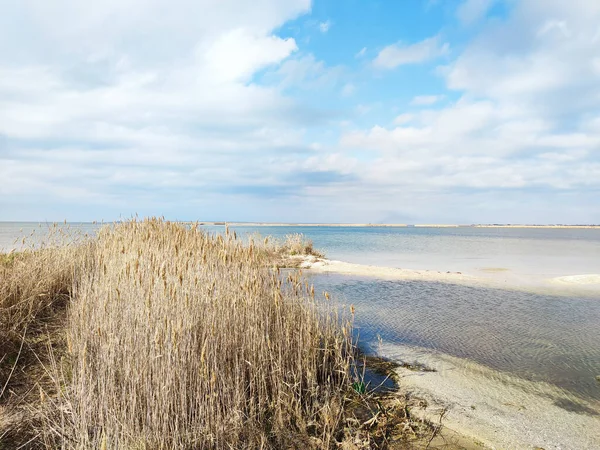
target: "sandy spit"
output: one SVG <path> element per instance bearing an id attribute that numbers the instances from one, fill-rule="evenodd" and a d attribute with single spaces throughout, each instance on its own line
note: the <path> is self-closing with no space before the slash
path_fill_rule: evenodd
<path id="1" fill-rule="evenodd" d="M 301 268 L 310 269 L 315 272 L 324 273 L 333 273 L 363 276 L 370 276 L 389 279 L 419 280 L 426 281 L 467 282 L 476 282 L 477 278 L 463 274 L 459 272 L 444 272 L 396 268 L 358 264 L 326 259 L 318 259 L 310 256 L 304 258 Z"/>
<path id="2" fill-rule="evenodd" d="M 419 270 L 358 264 L 340 261 L 317 258 L 313 256 L 296 256 L 300 260 L 300 267 L 309 270 L 314 273 L 333 273 L 349 275 L 372 277 L 391 280 L 405 280 L 439 282 L 475 286 L 534 292 L 553 295 L 596 296 L 600 293 L 600 274 L 573 275 L 553 278 L 527 278 L 511 273 L 505 269 L 500 269 L 483 271 L 481 275 L 474 275 L 458 272 L 427 270 Z"/>

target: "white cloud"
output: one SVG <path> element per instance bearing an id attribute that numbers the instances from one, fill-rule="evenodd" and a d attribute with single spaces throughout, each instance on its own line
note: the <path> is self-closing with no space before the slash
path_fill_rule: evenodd
<path id="1" fill-rule="evenodd" d="M 373 109 L 372 105 L 360 104 L 358 104 L 355 108 L 356 113 L 359 115 L 364 115 L 368 113 Z"/>
<path id="2" fill-rule="evenodd" d="M 552 20 L 548 20 L 538 29 L 537 34 L 538 37 L 542 37 L 547 34 L 554 33 L 558 33 L 562 34 L 562 37 L 566 38 L 570 37 L 571 33 L 568 27 L 564 21 Z"/>
<path id="3" fill-rule="evenodd" d="M 268 35 L 271 31 L 289 20 L 309 11 L 311 0 L 292 0 L 288 2 L 276 0 L 260 0 L 250 3 L 238 0 L 209 1 L 177 0 L 168 3 L 155 1 L 150 3 L 142 0 L 109 0 L 85 5 L 76 0 L 55 0 L 50 3 L 36 0 L 26 0 L 19 2 L 11 2 L 3 6 L 3 13 L 0 17 L 0 28 L 2 35 L 0 42 L 0 53 L 5 61 L 9 59 L 20 62 L 35 61 L 39 63 L 56 62 L 58 58 L 77 59 L 115 54 L 127 54 L 137 66 L 189 56 L 190 49 L 199 44 L 207 43 L 232 30 L 246 28 L 249 35 Z"/>
<path id="4" fill-rule="evenodd" d="M 485 28 L 441 74 L 449 86 L 463 97 L 439 109 L 399 115 L 391 127 L 374 126 L 364 130 L 347 130 L 340 141 L 342 147 L 374 156 L 361 166 L 362 183 L 375 191 L 379 188 L 395 198 L 410 194 L 419 199 L 405 201 L 446 210 L 451 207 L 456 216 L 478 221 L 569 222 L 600 223 L 600 206 L 594 199 L 600 189 L 600 96 L 597 63 L 600 53 L 596 40 L 600 19 L 600 3 L 578 0 L 575 5 L 557 1 L 532 0 L 515 4 L 510 16 Z M 427 103 L 429 99 L 414 98 L 415 103 Z M 427 217 L 427 212 L 412 211 L 421 217 Z"/>
<path id="5" fill-rule="evenodd" d="M 297 49 L 295 41 L 290 38 L 284 40 L 275 36 L 260 36 L 252 35 L 243 29 L 235 29 L 221 36 L 210 46 L 205 55 L 207 66 L 211 68 L 211 74 L 216 82 L 240 81 L 246 81 L 258 70 L 269 65 L 279 63 Z"/>
<path id="6" fill-rule="evenodd" d="M 577 136 L 566 134 L 535 135 L 536 124 L 519 128 L 507 126 L 500 114 L 490 111 L 486 119 L 477 121 L 478 113 L 488 109 L 488 105 L 464 104 L 428 117 L 419 114 L 412 122 L 409 117 L 402 117 L 396 122 L 402 125 L 389 129 L 377 126 L 365 132 L 350 132 L 343 136 L 342 145 L 351 148 L 363 148 L 379 152 L 381 157 L 368 166 L 362 166 L 364 179 L 375 185 L 407 189 L 450 189 L 457 188 L 496 189 L 533 187 L 555 189 L 568 189 L 586 186 L 599 186 L 595 174 L 600 167 L 600 163 L 585 162 L 587 151 L 581 149 L 592 149 L 600 145 L 600 136 L 579 140 L 580 149 L 572 150 L 572 146 L 565 147 L 565 143 L 577 141 Z M 527 152 L 527 158 L 514 156 L 523 156 L 523 152 Z"/>
<path id="7" fill-rule="evenodd" d="M 457 10 L 457 15 L 459 19 L 463 24 L 468 25 L 473 23 L 479 20 L 484 17 L 487 12 L 495 2 L 497 0 L 464 0 Z"/>
<path id="8" fill-rule="evenodd" d="M 342 96 L 347 97 L 351 96 L 355 93 L 356 89 L 356 87 L 354 84 L 350 83 L 346 83 L 342 89 L 341 94 Z"/>
<path id="9" fill-rule="evenodd" d="M 431 105 L 436 103 L 444 99 L 446 95 L 424 95 L 420 96 L 415 96 L 411 101 L 411 105 L 421 106 L 426 105 Z"/>
<path id="10" fill-rule="evenodd" d="M 0 16 L 0 180 L 0 219 L 52 219 L 118 218 L 119 213 L 162 214 L 183 218 L 205 217 L 208 210 L 216 220 L 306 220 L 306 213 L 315 221 L 376 221 L 400 212 L 413 220 L 599 222 L 600 149 L 600 27 L 600 3 L 591 1 L 532 0 L 510 3 L 508 18 L 489 22 L 439 74 L 453 92 L 440 107 L 385 118 L 382 113 L 391 109 L 366 96 L 372 87 L 361 77 L 361 103 L 351 111 L 330 118 L 344 129 L 339 144 L 327 123 L 326 108 L 310 108 L 304 92 L 291 99 L 292 88 L 330 88 L 334 94 L 351 95 L 355 87 L 344 68 L 333 67 L 298 48 L 302 42 L 276 35 L 280 25 L 310 10 L 310 0 L 208 1 L 176 0 L 169 5 L 139 0 L 114 0 L 86 5 L 74 0 L 8 2 Z M 415 44 L 396 44 L 383 49 L 372 64 L 382 69 L 426 61 L 448 53 L 448 45 L 437 36 Z M 415 105 L 434 104 L 434 96 L 415 96 Z M 371 124 L 358 130 L 350 119 Z M 365 47 L 355 57 L 365 57 Z"/>
<path id="11" fill-rule="evenodd" d="M 360 51 L 355 54 L 355 57 L 358 58 L 363 58 L 361 57 L 365 56 L 367 49 L 366 47 L 363 47 Z"/>
<path id="12" fill-rule="evenodd" d="M 406 113 L 405 113 L 398 115 L 394 120 L 394 124 L 398 125 L 402 125 L 407 123 L 411 121 L 415 118 L 414 114 Z"/>
<path id="13" fill-rule="evenodd" d="M 555 0 L 518 2 L 509 21 L 488 28 L 468 46 L 466 50 L 447 70 L 447 81 L 450 88 L 469 92 L 474 95 L 492 98 L 504 103 L 520 104 L 529 109 L 531 113 L 556 120 L 562 116 L 593 111 L 598 105 L 600 94 L 594 88 L 598 83 L 598 76 L 593 63 L 600 54 L 598 45 L 594 41 L 600 19 L 600 4 L 592 1 L 576 0 L 574 5 Z"/>
<path id="14" fill-rule="evenodd" d="M 447 53 L 450 46 L 446 43 L 441 43 L 438 35 L 413 44 L 407 45 L 401 43 L 390 45 L 381 50 L 373 62 L 374 66 L 378 68 L 391 69 L 401 65 L 420 63 L 439 57 Z"/>
<path id="15" fill-rule="evenodd" d="M 278 69 L 270 75 L 279 79 L 280 86 L 287 88 L 292 86 L 310 89 L 330 87 L 336 84 L 340 78 L 343 72 L 343 68 L 339 66 L 329 67 L 322 61 L 318 60 L 311 54 L 289 59 L 282 63 Z"/>
<path id="16" fill-rule="evenodd" d="M 252 77 L 259 71 L 279 67 L 297 48 L 295 41 L 272 34 L 282 23 L 310 10 L 309 0 L 259 0 L 251 4 L 240 0 L 208 1 L 175 0 L 168 5 L 131 0 L 101 2 L 84 6 L 75 0 L 57 0 L 51 5 L 33 0 L 7 4 L 0 18 L 0 174 L 11 181 L 0 188 L 2 199 L 0 219 L 39 218 L 46 205 L 70 204 L 71 218 L 86 204 L 93 210 L 130 213 L 145 207 L 167 208 L 169 198 L 177 198 L 178 209 L 198 196 L 213 198 L 220 186 L 268 183 L 278 178 L 272 161 L 294 160 L 309 149 L 304 143 L 304 127 L 317 115 L 282 95 L 279 87 L 255 84 Z"/>
<path id="17" fill-rule="evenodd" d="M 322 33 L 327 33 L 329 30 L 331 26 L 331 23 L 328 19 L 327 21 L 319 23 L 319 29 L 321 32 Z"/>

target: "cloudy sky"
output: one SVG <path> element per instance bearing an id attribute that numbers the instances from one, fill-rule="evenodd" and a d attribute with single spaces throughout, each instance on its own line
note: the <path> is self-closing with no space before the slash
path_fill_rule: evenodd
<path id="1" fill-rule="evenodd" d="M 339 222 L 454 223 L 600 223 L 600 2 L 594 0 L 229 0 L 0 0 L 0 220 L 111 220 L 136 214 L 191 220 Z"/>

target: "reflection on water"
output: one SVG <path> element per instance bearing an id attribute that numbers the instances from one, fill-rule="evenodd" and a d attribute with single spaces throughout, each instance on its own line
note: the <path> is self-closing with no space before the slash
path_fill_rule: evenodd
<path id="1" fill-rule="evenodd" d="M 523 292 L 415 281 L 389 281 L 337 275 L 311 275 L 311 281 L 319 291 L 329 291 L 342 302 L 354 304 L 356 308 L 356 323 L 362 346 L 373 349 L 378 345 L 378 336 L 385 342 L 428 348 L 462 358 L 468 358 L 498 370 L 511 372 L 527 380 L 548 382 L 586 398 L 600 399 L 600 386 L 595 379 L 600 370 L 600 298 L 567 298 Z"/>

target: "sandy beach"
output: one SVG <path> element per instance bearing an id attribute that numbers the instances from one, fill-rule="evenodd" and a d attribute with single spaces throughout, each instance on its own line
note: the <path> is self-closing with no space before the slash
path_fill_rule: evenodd
<path id="1" fill-rule="evenodd" d="M 416 362 L 436 371 L 421 372 L 400 368 L 396 370 L 400 378 L 401 389 L 426 401 L 427 407 L 412 411 L 419 416 L 437 422 L 442 411 L 447 410 L 443 423 L 445 427 L 478 443 L 484 448 L 499 449 L 593 449 L 600 448 L 600 404 L 584 401 L 543 382 L 529 382 L 488 368 L 470 361 L 415 348 L 383 344 L 379 350 L 381 356 L 411 363 Z"/>

